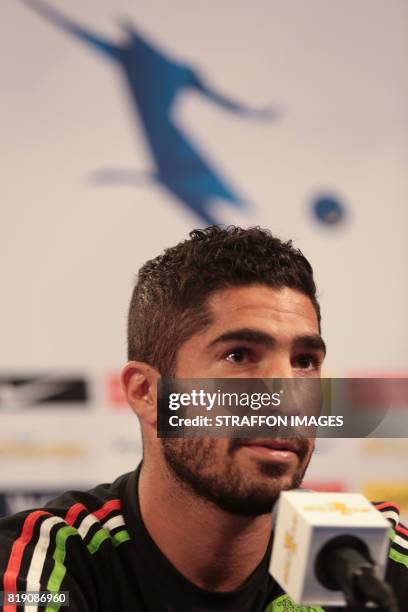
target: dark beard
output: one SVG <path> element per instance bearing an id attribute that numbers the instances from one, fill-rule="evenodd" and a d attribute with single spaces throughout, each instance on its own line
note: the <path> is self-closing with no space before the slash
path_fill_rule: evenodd
<path id="1" fill-rule="evenodd" d="M 283 487 L 279 480 L 287 471 L 285 465 L 265 462 L 259 462 L 259 474 L 269 477 L 263 484 L 245 481 L 245 477 L 234 460 L 234 456 L 240 445 L 240 440 L 231 440 L 228 449 L 221 466 L 217 466 L 216 461 L 217 439 L 180 439 L 162 438 L 161 443 L 166 463 L 180 482 L 199 497 L 234 515 L 247 516 L 257 516 L 271 512 L 276 501 L 281 491 L 299 487 L 310 460 L 304 462 L 311 447 L 306 439 L 299 441 L 299 455 L 301 467 Z"/>

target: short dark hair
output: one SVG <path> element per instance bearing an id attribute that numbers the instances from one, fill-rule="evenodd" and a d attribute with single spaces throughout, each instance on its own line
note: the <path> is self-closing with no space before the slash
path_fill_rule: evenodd
<path id="1" fill-rule="evenodd" d="M 157 369 L 164 378 L 174 376 L 177 353 L 182 344 L 201 329 L 210 324 L 211 318 L 205 302 L 215 291 L 236 286 L 248 286 L 254 284 L 262 284 L 275 288 L 289 287 L 297 290 L 309 297 L 315 309 L 320 327 L 320 309 L 317 299 L 312 267 L 300 250 L 294 248 L 291 241 L 284 242 L 261 227 L 243 228 L 232 226 L 222 229 L 216 225 L 190 232 L 188 239 L 166 250 L 159 256 L 146 262 L 139 271 L 131 300 L 128 319 L 128 358 L 148 363 Z"/>

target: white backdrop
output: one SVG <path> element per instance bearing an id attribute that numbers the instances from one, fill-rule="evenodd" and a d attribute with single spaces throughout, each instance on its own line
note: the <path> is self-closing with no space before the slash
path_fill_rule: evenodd
<path id="1" fill-rule="evenodd" d="M 189 141 L 201 151 L 223 184 L 249 202 L 242 210 L 217 197 L 208 206 L 217 222 L 267 226 L 280 237 L 293 239 L 311 261 L 315 269 L 323 315 L 323 334 L 328 346 L 327 371 L 333 376 L 372 375 L 407 375 L 407 333 L 408 122 L 408 6 L 404 0 L 312 0 L 203 3 L 180 0 L 165 4 L 156 0 L 49 0 L 49 5 L 115 44 L 126 46 L 125 18 L 169 60 L 195 68 L 216 91 L 257 109 L 268 105 L 279 114 L 269 121 L 233 114 L 192 89 L 181 89 L 172 107 L 172 119 Z M 20 0 L 2 0 L 0 23 L 1 110 L 1 180 L 0 455 L 0 513 L 17 509 L 33 501 L 32 495 L 73 486 L 90 486 L 132 469 L 141 455 L 137 419 L 114 397 L 115 375 L 126 357 L 125 330 L 127 305 L 138 266 L 184 236 L 203 221 L 151 176 L 157 169 L 120 65 L 61 29 Z M 322 442 L 311 467 L 308 480 L 318 487 L 361 489 L 377 499 L 391 497 L 408 512 L 408 440 Z M 12 380 L 34 378 L 49 374 L 83 377 L 89 394 L 79 409 L 74 404 L 36 405 L 15 395 Z M 331 195 L 343 213 L 338 223 L 327 224 L 312 212 L 314 202 Z M 96 182 L 96 173 L 108 168 L 127 172 L 126 181 Z"/>

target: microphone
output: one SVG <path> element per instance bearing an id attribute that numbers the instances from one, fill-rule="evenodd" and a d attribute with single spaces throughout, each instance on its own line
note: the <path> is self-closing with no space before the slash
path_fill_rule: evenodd
<path id="1" fill-rule="evenodd" d="M 324 493 L 295 490 L 282 492 L 273 512 L 273 545 L 269 571 L 283 589 L 298 605 L 343 606 L 348 605 L 351 609 L 360 611 L 375 604 L 380 605 L 383 612 L 398 612 L 399 608 L 392 588 L 384 579 L 388 555 L 390 523 L 363 495 L 355 493 Z"/>

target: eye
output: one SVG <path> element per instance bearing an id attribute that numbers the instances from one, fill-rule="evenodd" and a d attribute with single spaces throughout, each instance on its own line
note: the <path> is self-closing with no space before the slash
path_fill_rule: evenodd
<path id="1" fill-rule="evenodd" d="M 317 369 L 320 365 L 320 361 L 315 355 L 307 354 L 300 354 L 294 359 L 294 363 L 295 367 L 302 369 L 308 370 L 313 369 Z"/>
<path id="2" fill-rule="evenodd" d="M 248 349 L 242 347 L 238 347 L 231 350 L 224 354 L 224 359 L 230 363 L 239 364 L 244 363 L 248 359 L 249 351 Z"/>

